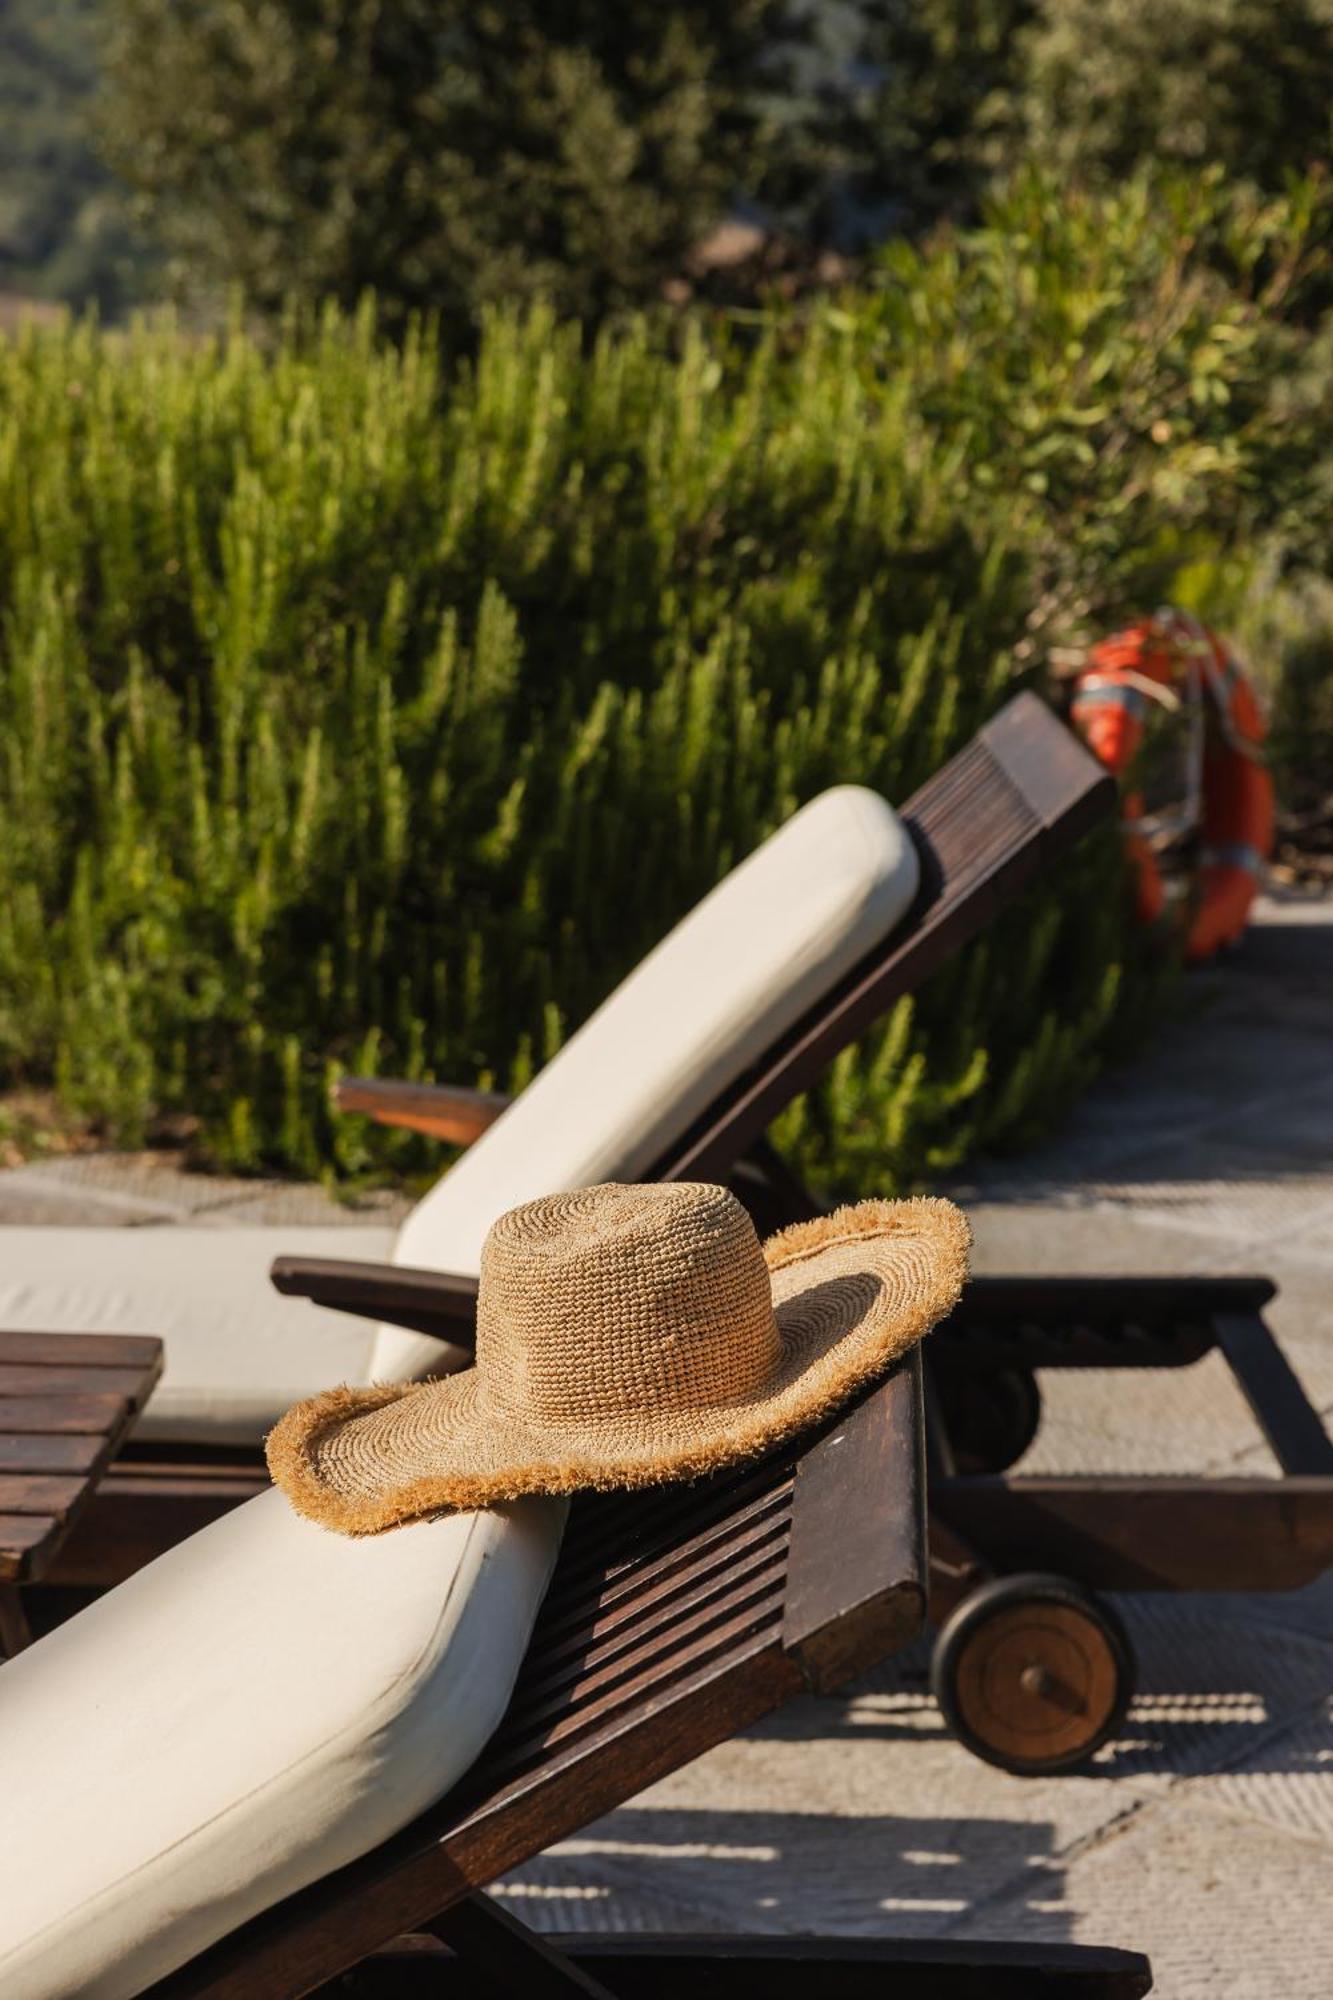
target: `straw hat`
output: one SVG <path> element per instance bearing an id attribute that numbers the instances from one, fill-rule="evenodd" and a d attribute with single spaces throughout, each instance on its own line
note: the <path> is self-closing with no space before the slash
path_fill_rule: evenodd
<path id="1" fill-rule="evenodd" d="M 870 1201 L 786 1230 L 761 1247 L 746 1210 L 721 1186 L 679 1183 L 647 1186 L 604 1185 L 530 1202 L 500 1217 L 482 1247 L 475 1367 L 438 1381 L 362 1389 L 340 1388 L 293 1407 L 268 1438 L 269 1469 L 299 1512 L 348 1535 L 374 1532 L 443 1509 L 478 1508 L 525 1494 L 643 1486 L 698 1475 L 755 1455 L 826 1414 L 887 1368 L 955 1305 L 965 1273 L 969 1234 L 961 1213 L 946 1200 Z"/>

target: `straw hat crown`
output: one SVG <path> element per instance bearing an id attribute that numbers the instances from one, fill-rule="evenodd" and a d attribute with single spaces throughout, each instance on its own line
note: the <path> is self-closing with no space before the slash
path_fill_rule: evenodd
<path id="1" fill-rule="evenodd" d="M 621 1430 L 636 1417 L 729 1405 L 761 1391 L 780 1362 L 781 1347 L 768 1269 L 752 1221 L 737 1200 L 720 1186 L 679 1184 L 653 1187 L 605 1185 L 531 1202 L 502 1216 L 489 1234 L 482 1253 L 476 1348 L 480 1405 L 503 1417 L 556 1428 Z"/>

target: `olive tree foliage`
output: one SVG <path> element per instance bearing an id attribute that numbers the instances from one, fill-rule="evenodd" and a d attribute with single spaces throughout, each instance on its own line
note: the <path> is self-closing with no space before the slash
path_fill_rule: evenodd
<path id="1" fill-rule="evenodd" d="M 350 301 L 373 288 L 389 321 L 425 306 L 452 323 L 473 324 L 486 303 L 542 296 L 587 321 L 653 295 L 740 191 L 789 199 L 847 143 L 848 91 L 799 87 L 823 29 L 810 0 L 582 0 L 110 0 L 104 117 L 105 145 L 118 173 L 136 190 L 141 216 L 193 277 L 237 285 L 262 309 L 294 296 Z"/>
<path id="2" fill-rule="evenodd" d="M 1081 181 L 1118 180 L 1143 165 L 1213 166 L 1271 192 L 1327 160 L 1333 131 L 1333 0 L 888 0 L 880 47 L 884 68 L 881 133 L 890 172 L 912 224 L 928 223 L 942 212 L 971 215 L 993 177 L 1031 160 Z"/>
<path id="3" fill-rule="evenodd" d="M 971 218 L 992 175 L 1010 165 L 1017 149 L 1023 34 L 1039 12 L 1040 0 L 889 0 L 878 46 L 883 68 L 880 100 L 881 170 L 908 227 L 926 226 L 945 213 Z"/>
<path id="4" fill-rule="evenodd" d="M 1327 162 L 1333 130 L 1333 0 L 1044 0 L 1024 36 L 1019 124 L 1028 145 L 1047 160 L 1075 170 L 1091 165 L 1112 175 L 1123 174 L 1148 157 L 1189 167 L 1213 163 L 1264 188 L 1279 190 L 1287 177 Z"/>

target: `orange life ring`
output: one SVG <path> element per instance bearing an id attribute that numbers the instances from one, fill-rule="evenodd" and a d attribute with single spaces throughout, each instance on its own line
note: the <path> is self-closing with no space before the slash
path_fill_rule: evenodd
<path id="1" fill-rule="evenodd" d="M 1194 619 L 1168 607 L 1095 645 L 1074 685 L 1072 719 L 1095 756 L 1116 776 L 1126 778 L 1143 739 L 1149 709 L 1155 700 L 1173 707 L 1189 702 L 1201 720 L 1201 853 L 1184 933 L 1184 954 L 1193 963 L 1207 958 L 1241 936 L 1273 846 L 1275 809 L 1272 779 L 1262 759 L 1264 721 L 1253 688 L 1224 642 Z M 1129 791 L 1124 800 L 1125 843 L 1135 876 L 1137 913 L 1146 924 L 1161 921 L 1167 906 L 1166 888 L 1155 856 L 1139 825 L 1144 810 L 1140 795 Z"/>

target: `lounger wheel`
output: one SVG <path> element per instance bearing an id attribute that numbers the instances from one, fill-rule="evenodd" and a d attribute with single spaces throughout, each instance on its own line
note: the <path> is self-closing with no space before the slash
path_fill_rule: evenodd
<path id="1" fill-rule="evenodd" d="M 1073 1769 L 1085 1763 L 1117 1733 L 1132 1697 L 1135 1675 L 1132 1647 L 1120 1619 L 1106 1603 L 1078 1584 L 1055 1575 L 1028 1573 L 997 1578 L 977 1588 L 956 1607 L 936 1636 L 931 1667 L 932 1690 L 953 1733 L 976 1756 L 1015 1775 L 1042 1775 Z"/>
<path id="2" fill-rule="evenodd" d="M 1010 1468 L 1024 1454 L 1037 1434 L 1041 1417 L 1041 1393 L 1032 1370 L 1007 1366 L 999 1369 L 941 1370 L 934 1381 L 939 1407 L 957 1471 L 968 1476 L 995 1474 Z"/>

